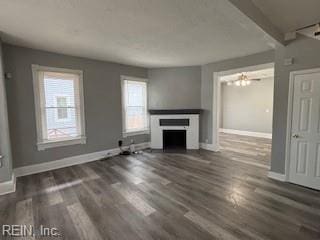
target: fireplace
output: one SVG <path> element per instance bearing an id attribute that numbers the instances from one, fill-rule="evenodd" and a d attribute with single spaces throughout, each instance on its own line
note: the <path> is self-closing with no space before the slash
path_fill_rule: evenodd
<path id="1" fill-rule="evenodd" d="M 164 151 L 169 150 L 186 150 L 186 130 L 163 130 L 163 149 Z"/>
<path id="2" fill-rule="evenodd" d="M 149 110 L 150 116 L 151 144 L 151 149 L 166 150 L 173 149 L 174 151 L 178 149 L 188 150 L 192 150 L 199 149 L 199 119 L 200 109 L 172 109 L 168 110 L 162 109 L 158 109 L 156 110 Z"/>

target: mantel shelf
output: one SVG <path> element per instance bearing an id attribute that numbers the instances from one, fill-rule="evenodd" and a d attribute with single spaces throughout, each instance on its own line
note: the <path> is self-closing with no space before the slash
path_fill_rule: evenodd
<path id="1" fill-rule="evenodd" d="M 168 115 L 185 114 L 200 114 L 201 110 L 202 109 L 150 109 L 149 112 L 152 115 Z"/>

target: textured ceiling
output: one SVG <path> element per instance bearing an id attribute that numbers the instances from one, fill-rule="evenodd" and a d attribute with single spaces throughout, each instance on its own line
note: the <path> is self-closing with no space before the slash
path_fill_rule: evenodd
<path id="1" fill-rule="evenodd" d="M 276 43 L 242 13 L 226 0 L 89 0 L 30 0 L 26 1 L 16 0 L 0 0 L 0 29 L 3 33 L 2 37 L 4 41 L 12 44 L 66 54 L 133 65 L 148 67 L 161 67 L 198 65 L 247 55 L 272 49 Z"/>
<path id="2" fill-rule="evenodd" d="M 271 22 L 285 33 L 292 31 L 305 26 L 320 22 L 320 13 L 319 15 L 320 7 L 320 0 L 251 0 L 264 14 Z"/>

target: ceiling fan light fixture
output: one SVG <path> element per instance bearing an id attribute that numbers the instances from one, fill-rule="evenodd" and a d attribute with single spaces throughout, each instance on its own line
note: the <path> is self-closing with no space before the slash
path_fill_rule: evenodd
<path id="1" fill-rule="evenodd" d="M 246 75 L 243 73 L 240 75 L 239 75 L 237 79 L 227 79 L 223 81 L 228 86 L 234 85 L 237 86 L 243 87 L 248 86 L 252 84 L 252 82 L 261 81 L 261 79 L 259 78 L 250 78 Z"/>
<path id="2" fill-rule="evenodd" d="M 320 23 L 319 23 L 315 25 L 316 27 L 314 34 L 315 38 L 316 37 L 320 36 Z"/>
<path id="3" fill-rule="evenodd" d="M 241 83 L 238 79 L 236 82 L 235 80 L 235 85 L 238 86 L 242 85 L 241 84 Z"/>

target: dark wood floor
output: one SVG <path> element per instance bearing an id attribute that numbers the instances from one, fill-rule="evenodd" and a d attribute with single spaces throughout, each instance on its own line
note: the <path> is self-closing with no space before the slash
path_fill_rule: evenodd
<path id="1" fill-rule="evenodd" d="M 224 153 L 214 153 L 202 150 L 186 154 L 160 153 L 152 153 L 146 152 L 140 155 L 125 157 L 118 157 L 19 178 L 16 193 L 0 197 L 0 224 L 25 224 L 38 226 L 58 227 L 63 239 L 113 239 L 120 240 L 131 239 L 243 239 L 247 240 L 252 239 L 320 239 L 320 192 L 289 184 L 267 179 L 267 169 L 229 160 Z"/>
<path id="2" fill-rule="evenodd" d="M 262 167 L 269 169 L 271 162 L 271 139 L 262 138 L 247 136 L 225 133 L 220 133 L 219 137 L 220 141 L 220 145 L 221 151 L 225 156 L 232 160 L 246 163 Z"/>

